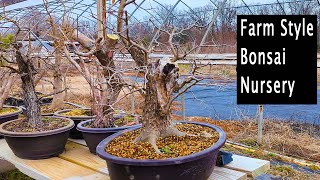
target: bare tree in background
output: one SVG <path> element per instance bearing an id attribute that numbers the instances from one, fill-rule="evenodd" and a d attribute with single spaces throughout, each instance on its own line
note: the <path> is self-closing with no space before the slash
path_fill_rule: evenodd
<path id="1" fill-rule="evenodd" d="M 64 90 L 65 92 L 66 87 L 64 87 L 64 79 L 65 79 L 62 73 L 62 69 L 63 57 L 62 58 L 63 49 L 65 45 L 64 42 L 66 41 L 60 41 L 63 39 L 63 35 L 59 29 L 58 30 L 59 26 L 55 23 L 59 23 L 53 19 L 55 18 L 49 13 L 47 0 L 44 0 L 44 5 L 47 12 L 48 17 L 47 20 L 49 24 L 50 30 L 51 28 L 49 35 L 53 41 L 54 52 L 54 56 L 53 73 L 53 91 L 54 95 L 53 100 L 51 105 L 51 109 L 62 109 L 64 105 L 65 95 Z M 63 16 L 61 22 L 62 26 L 68 24 L 65 22 L 67 17 Z"/>
<path id="2" fill-rule="evenodd" d="M 1 78 L 0 85 L 0 109 L 3 108 L 5 101 L 8 97 L 13 84 L 17 79 L 18 78 L 17 74 L 13 72 L 9 69 L 9 70 L 5 68 L 1 68 L 3 65 L 3 67 L 7 66 L 5 65 L 0 62 L 0 80 Z M 2 54 L 1 53 L 1 57 L 0 61 L 4 61 L 2 57 L 4 55 Z"/>

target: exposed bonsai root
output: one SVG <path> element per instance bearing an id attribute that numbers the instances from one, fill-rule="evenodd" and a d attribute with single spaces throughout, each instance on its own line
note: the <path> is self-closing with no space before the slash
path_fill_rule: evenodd
<path id="1" fill-rule="evenodd" d="M 135 138 L 134 143 L 141 142 L 146 142 L 150 143 L 153 148 L 154 148 L 155 152 L 161 154 L 161 152 L 156 144 L 158 137 L 162 137 L 175 136 L 181 137 L 182 136 L 192 136 L 194 137 L 199 135 L 190 134 L 179 131 L 177 128 L 171 126 L 166 129 L 161 131 L 153 130 L 149 131 L 145 130 L 142 131 L 139 136 Z M 213 137 L 212 135 L 207 132 L 203 131 L 200 135 L 200 136 L 205 137 Z"/>
<path id="2" fill-rule="evenodd" d="M 148 131 L 142 131 L 140 135 L 134 140 L 135 143 L 140 142 L 149 142 L 153 148 L 154 148 L 155 152 L 160 154 L 161 152 L 156 144 L 157 140 L 157 137 L 158 139 L 160 133 L 158 132 L 160 131 L 152 130 L 150 131 L 152 132 Z"/>

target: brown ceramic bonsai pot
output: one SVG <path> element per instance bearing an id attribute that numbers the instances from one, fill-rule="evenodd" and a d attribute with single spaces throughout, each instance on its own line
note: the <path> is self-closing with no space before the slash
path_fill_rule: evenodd
<path id="1" fill-rule="evenodd" d="M 113 134 L 123 130 L 133 128 L 140 127 L 141 125 L 124 126 L 111 128 L 89 128 L 85 126 L 93 121 L 94 120 L 88 120 L 82 122 L 77 125 L 77 129 L 82 132 L 82 133 L 87 145 L 88 146 L 91 153 L 96 154 L 96 148 L 99 143 L 104 139 Z"/>
<path id="2" fill-rule="evenodd" d="M 210 147 L 202 151 L 186 156 L 176 158 L 172 158 L 155 160 L 141 160 L 126 158 L 117 157 L 110 154 L 105 151 L 106 147 L 113 139 L 129 131 L 132 131 L 139 128 L 126 130 L 112 135 L 105 139 L 98 145 L 96 150 L 98 155 L 102 158 L 106 160 L 111 180 L 129 180 L 133 179 L 142 180 L 156 180 L 160 179 L 177 180 L 205 180 L 209 178 L 213 171 L 214 167 L 216 163 L 216 159 L 220 148 L 225 144 L 226 139 L 226 135 L 224 131 L 220 128 L 216 126 L 209 124 L 194 122 L 181 122 L 184 123 L 190 123 L 198 125 L 206 126 L 213 129 L 219 133 L 219 138 L 217 142 Z"/>
<path id="3" fill-rule="evenodd" d="M 0 124 L 4 123 L 11 120 L 18 119 L 19 114 L 23 111 L 22 110 L 20 107 L 10 106 L 2 106 L 5 108 L 14 108 L 18 110 L 16 111 L 11 113 L 0 115 Z M 0 138 L 2 138 L 4 137 L 0 135 Z"/>
<path id="4" fill-rule="evenodd" d="M 65 110 L 61 110 L 54 113 L 54 116 L 68 118 L 73 120 L 75 125 L 71 130 L 70 132 L 70 136 L 69 137 L 73 139 L 83 139 L 83 136 L 81 132 L 76 129 L 78 128 L 76 128 L 79 123 L 83 121 L 90 120 L 95 118 L 95 116 L 66 116 L 62 114 L 70 111 L 73 109 L 67 109 Z M 90 110 L 92 109 L 86 108 L 79 108 L 82 109 L 86 110 Z"/>
<path id="5" fill-rule="evenodd" d="M 64 148 L 68 138 L 70 130 L 74 127 L 74 122 L 70 119 L 66 119 L 70 121 L 67 126 L 57 129 L 48 131 L 38 132 L 14 132 L 8 131 L 3 128 L 4 126 L 12 121 L 7 122 L 0 125 L 0 134 L 4 136 L 6 141 L 13 152 L 17 156 L 24 159 L 43 159 L 52 157 L 56 156 L 60 154 L 64 151 Z M 65 119 L 67 118 L 56 117 L 55 118 Z M 12 120 L 14 121 L 20 121 L 19 120 Z"/>
<path id="6" fill-rule="evenodd" d="M 17 110 L 14 112 L 2 115 L 0 115 L 0 124 L 1 124 L 8 121 L 16 119 L 18 119 L 19 114 L 23 111 L 22 110 L 20 107 L 10 106 L 2 106 L 5 108 L 14 108 Z"/>

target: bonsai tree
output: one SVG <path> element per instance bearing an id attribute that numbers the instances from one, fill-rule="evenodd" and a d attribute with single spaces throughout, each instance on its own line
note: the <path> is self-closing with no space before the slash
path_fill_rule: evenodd
<path id="1" fill-rule="evenodd" d="M 34 80 L 35 82 L 35 74 L 37 73 L 30 55 L 32 51 L 32 49 L 30 46 L 24 47 L 23 44 L 18 42 L 17 39 L 18 34 L 21 33 L 21 29 L 19 25 L 15 20 L 5 17 L 0 17 L 9 23 L 12 23 L 16 28 L 14 35 L 6 35 L 11 37 L 9 41 L 2 41 L 2 45 L 0 51 L 2 54 L 9 53 L 14 53 L 13 59 L 9 59 L 2 55 L 2 61 L 6 61 L 7 65 L 3 66 L 9 69 L 20 76 L 21 80 L 25 106 L 26 106 L 26 118 L 28 121 L 30 126 L 33 127 L 41 126 L 42 124 L 38 98 L 36 94 Z"/>
<path id="2" fill-rule="evenodd" d="M 114 110 L 113 105 L 116 101 L 122 88 L 126 85 L 122 78 L 120 71 L 117 70 L 113 59 L 113 52 L 118 39 L 118 35 L 107 35 L 104 39 L 100 37 L 95 40 L 91 39 L 76 29 L 71 30 L 67 28 L 64 28 L 65 32 L 62 32 L 65 36 L 70 38 L 64 38 L 63 41 L 75 41 L 79 42 L 86 52 L 81 52 L 73 43 L 73 49 L 75 54 L 80 58 L 77 60 L 72 57 L 67 46 L 62 47 L 66 57 L 73 66 L 78 70 L 88 83 L 90 86 L 93 99 L 92 112 L 96 117 L 93 123 L 93 126 L 98 128 L 113 127 L 113 120 Z M 94 56 L 92 63 L 85 63 L 84 58 L 88 58 Z M 92 67 L 94 67 L 94 71 L 91 71 Z"/>
<path id="3" fill-rule="evenodd" d="M 174 39 L 179 36 L 185 31 L 195 26 L 194 24 L 184 28 L 179 28 L 172 26 L 168 26 L 164 29 L 158 28 L 162 33 L 168 34 L 168 40 L 167 44 L 174 58 L 163 58 L 155 62 L 149 59 L 150 50 L 143 46 L 142 43 L 137 42 L 130 37 L 128 20 L 128 16 L 125 7 L 135 1 L 121 0 L 118 11 L 117 20 L 117 31 L 123 44 L 132 57 L 138 67 L 145 67 L 145 75 L 146 81 L 144 95 L 143 93 L 144 101 L 144 105 L 142 117 L 142 129 L 140 135 L 135 140 L 135 142 L 145 141 L 150 143 L 157 153 L 161 153 L 156 144 L 157 139 L 160 137 L 164 137 L 172 135 L 180 136 L 184 136 L 187 134 L 180 131 L 174 127 L 170 115 L 172 114 L 171 105 L 178 96 L 185 92 L 191 87 L 201 80 L 195 77 L 194 75 L 198 67 L 194 63 L 189 77 L 186 78 L 179 82 L 179 68 L 176 62 L 178 60 L 184 59 L 189 53 L 196 49 L 196 47 L 184 52 L 179 48 L 179 43 L 173 41 Z M 204 136 L 209 136 L 209 134 L 204 134 Z"/>

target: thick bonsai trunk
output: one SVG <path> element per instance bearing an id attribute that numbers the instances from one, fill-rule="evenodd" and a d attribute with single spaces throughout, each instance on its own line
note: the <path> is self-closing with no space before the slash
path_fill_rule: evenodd
<path id="1" fill-rule="evenodd" d="M 14 74 L 9 74 L 9 73 L 4 76 L 2 81 L 3 81 L 1 85 L 2 85 L 0 89 L 0 109 L 4 107 L 3 106 L 5 102 L 6 99 L 8 98 L 11 87 L 17 76 Z"/>
<path id="2" fill-rule="evenodd" d="M 64 105 L 65 93 L 63 92 L 64 88 L 64 83 L 62 74 L 60 69 L 61 65 L 62 57 L 62 52 L 60 48 L 58 47 L 56 47 L 55 56 L 55 62 L 54 75 L 53 73 L 54 79 L 54 85 L 53 89 L 55 94 L 54 93 L 53 100 L 51 106 L 52 109 L 62 109 Z"/>
<path id="3" fill-rule="evenodd" d="M 113 104 L 117 101 L 118 97 L 123 86 L 123 80 L 121 74 L 117 72 L 113 58 L 113 51 L 116 43 L 118 39 L 118 36 L 111 35 L 107 35 L 104 44 L 97 43 L 83 34 L 76 30 L 72 32 L 72 37 L 88 50 L 90 50 L 95 47 L 97 50 L 93 54 L 98 60 L 101 65 L 101 69 L 98 70 L 98 82 L 100 83 L 99 87 L 91 87 L 93 95 L 94 103 L 93 107 L 93 111 L 97 117 L 94 122 L 94 127 L 108 127 L 112 126 L 114 110 L 112 108 Z M 101 114 L 102 111 L 103 117 Z"/>
<path id="4" fill-rule="evenodd" d="M 170 108 L 168 108 L 168 104 L 172 96 L 173 91 L 177 85 L 178 73 L 178 69 L 176 65 L 167 60 L 161 61 L 160 62 L 151 64 L 148 71 L 147 78 L 148 81 L 146 85 L 145 101 L 145 105 L 144 110 L 142 116 L 142 123 L 143 125 L 141 133 L 135 140 L 135 142 L 147 141 L 152 145 L 157 153 L 161 153 L 156 144 L 156 142 L 158 137 L 164 137 L 172 135 L 183 136 L 186 134 L 174 128 L 170 118 L 171 112 Z"/>
<path id="5" fill-rule="evenodd" d="M 34 69 L 31 61 L 30 60 L 23 57 L 18 48 L 17 47 L 16 54 L 16 59 L 18 66 L 20 74 L 20 77 L 22 81 L 22 86 L 24 99 L 24 103 L 26 108 L 26 117 L 29 123 L 32 127 L 34 127 L 42 125 L 40 108 L 39 103 L 35 90 L 34 81 L 33 76 L 34 78 Z"/>

